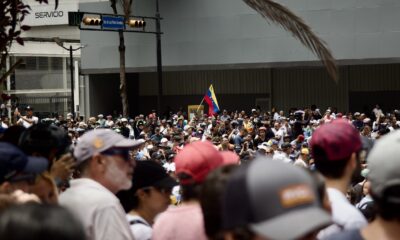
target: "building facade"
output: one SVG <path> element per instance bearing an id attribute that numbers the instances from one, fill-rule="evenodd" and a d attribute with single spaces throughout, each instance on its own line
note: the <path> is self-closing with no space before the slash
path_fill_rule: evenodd
<path id="1" fill-rule="evenodd" d="M 196 104 L 200 102 L 209 84 L 213 84 L 221 107 L 233 110 L 250 109 L 259 104 L 264 109 L 275 107 L 286 110 L 292 107 L 303 107 L 317 104 L 319 108 L 336 107 L 340 111 L 367 111 L 378 102 L 385 110 L 399 108 L 393 98 L 400 95 L 400 47 L 400 2 L 395 0 L 350 1 L 346 0 L 292 0 L 278 1 L 301 17 L 327 43 L 339 65 L 339 79 L 338 84 L 331 80 L 317 58 L 288 33 L 274 24 L 270 24 L 241 0 L 170 0 L 160 2 L 160 11 L 163 18 L 162 24 L 163 99 L 162 109 L 186 109 L 187 105 Z M 119 107 L 118 82 L 119 61 L 115 33 L 81 31 L 81 42 L 90 46 L 82 50 L 82 72 L 89 76 L 93 114 L 100 112 L 110 112 Z M 149 111 L 157 108 L 156 42 L 152 35 L 125 33 L 129 93 L 131 112 L 136 113 Z M 134 15 L 155 15 L 155 1 L 137 0 L 133 11 Z M 110 12 L 109 6 L 105 3 L 81 3 L 80 11 Z M 115 90 L 115 94 L 107 94 L 110 88 Z"/>
<path id="2" fill-rule="evenodd" d="M 53 38 L 59 38 L 67 49 L 72 46 L 73 51 L 72 72 L 75 85 L 74 92 L 75 111 L 79 111 L 81 115 L 85 115 L 85 102 L 84 95 L 85 77 L 80 74 L 80 59 L 81 53 L 79 48 L 83 46 L 80 43 L 80 30 L 76 27 L 68 26 L 68 12 L 73 11 L 78 11 L 80 2 L 102 2 L 91 0 L 67 0 L 59 1 L 59 6 L 55 10 L 55 2 L 50 0 L 48 4 L 40 4 L 33 0 L 26 0 L 25 3 L 29 5 L 32 9 L 29 15 L 28 14 L 23 23 L 32 27 L 29 31 L 23 32 L 24 45 L 22 46 L 16 43 L 12 45 L 7 65 L 11 65 L 21 58 L 23 61 L 17 68 L 14 74 L 8 79 L 6 88 L 8 93 L 12 95 L 12 109 L 17 106 L 22 109 L 27 105 L 31 105 L 34 109 L 35 113 L 42 118 L 72 112 L 71 99 L 71 75 L 70 52 L 57 45 Z"/>
<path id="3" fill-rule="evenodd" d="M 319 108 L 336 107 L 340 111 L 368 111 L 378 102 L 385 110 L 399 108 L 393 100 L 400 95 L 400 47 L 400 2 L 396 0 L 371 0 L 367 1 L 339 0 L 290 0 L 278 1 L 301 17 L 327 43 L 339 65 L 339 79 L 338 84 L 331 80 L 317 58 L 288 33 L 275 24 L 270 24 L 241 0 L 169 0 L 160 2 L 162 37 L 163 92 L 161 109 L 187 109 L 187 105 L 199 104 L 209 85 L 213 84 L 221 108 L 233 110 L 251 109 L 258 105 L 264 109 L 276 108 L 286 110 L 292 107 L 305 107 L 316 103 Z M 65 113 L 71 111 L 71 101 L 69 52 L 57 45 L 51 38 L 58 37 L 65 42 L 64 47 L 84 48 L 74 52 L 74 71 L 76 111 L 83 115 L 111 114 L 120 112 L 118 34 L 114 32 L 94 31 L 79 31 L 77 27 L 68 27 L 66 18 L 59 17 L 69 11 L 112 13 L 109 1 L 87 1 L 64 0 L 55 13 L 52 6 L 39 6 L 35 1 L 31 0 L 33 12 L 28 24 L 34 27 L 23 36 L 26 40 L 25 46 L 13 45 L 10 62 L 23 57 L 25 61 L 10 79 L 10 92 L 18 97 L 19 103 L 34 105 L 41 112 Z M 158 86 L 156 68 L 156 38 L 153 34 L 125 33 L 128 96 L 131 114 L 144 113 L 157 108 Z M 135 0 L 132 15 L 155 16 L 155 1 Z M 154 30 L 154 23 L 148 22 L 147 30 Z"/>

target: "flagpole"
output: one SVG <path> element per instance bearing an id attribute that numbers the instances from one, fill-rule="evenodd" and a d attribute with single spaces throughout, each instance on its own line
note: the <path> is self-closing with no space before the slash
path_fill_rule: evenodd
<path id="1" fill-rule="evenodd" d="M 201 103 L 199 104 L 197 109 L 196 112 L 197 113 L 201 106 L 204 100 L 204 98 L 203 96 Z"/>

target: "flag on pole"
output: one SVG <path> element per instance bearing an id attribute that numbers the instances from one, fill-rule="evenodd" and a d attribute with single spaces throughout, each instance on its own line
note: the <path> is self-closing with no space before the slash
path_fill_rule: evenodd
<path id="1" fill-rule="evenodd" d="M 204 95 L 204 100 L 205 100 L 209 107 L 209 115 L 213 115 L 219 112 L 220 111 L 217 99 L 215 95 L 215 93 L 212 84 L 211 84 L 205 96 Z"/>

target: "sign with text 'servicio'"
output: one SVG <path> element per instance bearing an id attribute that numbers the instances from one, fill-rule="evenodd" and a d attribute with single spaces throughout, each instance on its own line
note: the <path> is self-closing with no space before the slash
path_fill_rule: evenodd
<path id="1" fill-rule="evenodd" d="M 102 18 L 102 28 L 105 29 L 121 29 L 121 30 L 125 29 L 125 18 L 121 16 L 113 16 L 103 15 Z"/>
<path id="2" fill-rule="evenodd" d="M 32 11 L 31 9 L 30 14 L 26 15 L 25 19 L 25 23 L 30 26 L 37 26 L 60 25 L 64 25 L 68 24 L 68 12 L 73 11 L 78 11 L 78 3 L 71 3 L 69 4 L 60 4 L 56 10 L 54 4 L 44 5 L 31 5 Z"/>

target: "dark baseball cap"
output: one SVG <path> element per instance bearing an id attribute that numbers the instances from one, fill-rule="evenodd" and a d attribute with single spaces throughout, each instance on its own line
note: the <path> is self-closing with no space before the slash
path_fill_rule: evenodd
<path id="1" fill-rule="evenodd" d="M 168 175 L 163 167 L 157 163 L 151 160 L 147 160 L 143 161 L 137 161 L 132 180 L 132 186 L 131 191 L 134 192 L 139 189 L 147 187 L 151 187 L 151 186 L 163 189 L 171 189 L 178 184 L 173 178 Z"/>
<path id="2" fill-rule="evenodd" d="M 283 149 L 291 148 L 292 146 L 290 143 L 284 142 L 281 146 L 282 150 Z"/>
<path id="3" fill-rule="evenodd" d="M 41 173 L 47 170 L 49 164 L 47 159 L 42 157 L 38 157 L 28 156 L 23 153 L 19 148 L 14 145 L 4 142 L 0 142 L 0 184 L 6 181 L 15 181 L 33 179 L 36 175 Z"/>
<path id="4" fill-rule="evenodd" d="M 330 123 L 324 124 L 315 131 L 312 136 L 311 141 L 311 146 L 313 155 L 316 160 L 328 160 L 332 161 L 345 159 L 351 156 L 352 153 L 355 153 L 361 150 L 362 145 L 361 138 L 359 133 L 354 126 L 347 121 L 342 119 L 337 119 L 339 120 L 334 120 Z M 320 150 L 323 150 L 325 156 L 321 156 Z"/>
<path id="5" fill-rule="evenodd" d="M 155 160 L 159 160 L 164 158 L 163 154 L 162 154 L 159 152 L 154 152 L 153 154 L 152 152 L 151 159 Z"/>
<path id="6" fill-rule="evenodd" d="M 331 217 L 322 207 L 317 194 L 317 188 L 311 176 L 304 170 L 295 166 L 278 161 L 271 161 L 263 157 L 259 157 L 247 165 L 242 166 L 232 174 L 226 186 L 222 199 L 223 211 L 222 210 L 223 224 L 223 229 L 228 230 L 244 227 L 248 227 L 258 235 L 271 239 L 295 239 L 331 224 Z"/>

